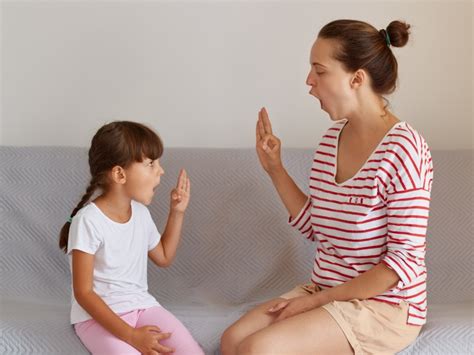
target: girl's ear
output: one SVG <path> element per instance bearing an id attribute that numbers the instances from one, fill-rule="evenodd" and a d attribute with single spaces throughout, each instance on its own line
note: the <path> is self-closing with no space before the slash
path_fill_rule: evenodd
<path id="1" fill-rule="evenodd" d="M 367 74 L 364 70 L 360 69 L 358 69 L 353 75 L 350 82 L 351 88 L 356 89 L 363 85 L 367 79 Z"/>
<path id="2" fill-rule="evenodd" d="M 112 181 L 118 184 L 124 184 L 126 181 L 126 174 L 125 170 L 121 167 L 120 166 L 116 166 L 112 168 L 111 173 L 111 177 Z"/>

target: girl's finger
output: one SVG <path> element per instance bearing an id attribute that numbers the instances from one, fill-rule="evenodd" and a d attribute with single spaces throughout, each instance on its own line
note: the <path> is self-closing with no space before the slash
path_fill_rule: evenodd
<path id="1" fill-rule="evenodd" d="M 188 177 L 187 173 L 185 169 L 183 169 L 184 174 L 183 175 L 182 186 L 182 190 L 186 190 L 186 186 L 188 178 Z"/>
<path id="2" fill-rule="evenodd" d="M 181 197 L 179 193 L 175 188 L 172 193 L 172 199 L 175 201 L 180 201 L 181 199 Z"/>
<path id="3" fill-rule="evenodd" d="M 273 134 L 271 125 L 270 120 L 268 116 L 268 114 L 264 106 L 261 111 L 261 115 L 265 132 L 267 134 Z"/>
<path id="4" fill-rule="evenodd" d="M 183 181 L 185 172 L 184 169 L 181 169 L 178 177 L 178 182 L 176 187 L 178 190 L 182 189 L 183 185 Z"/>

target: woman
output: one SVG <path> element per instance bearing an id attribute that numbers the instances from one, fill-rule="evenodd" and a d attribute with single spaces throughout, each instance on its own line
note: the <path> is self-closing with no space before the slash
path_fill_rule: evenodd
<path id="1" fill-rule="evenodd" d="M 260 110 L 256 130 L 257 153 L 264 170 L 268 173 L 290 215 L 289 223 L 309 239 L 316 242 L 316 255 L 310 284 L 301 285 L 280 297 L 261 304 L 246 314 L 225 331 L 221 340 L 221 354 L 371 354 L 396 353 L 415 341 L 426 319 L 426 291 L 425 242 L 433 170 L 429 148 L 421 135 L 387 109 L 383 96 L 394 91 L 397 78 L 397 62 L 390 47 L 404 47 L 409 37 L 409 25 L 395 20 L 384 30 L 379 31 L 367 23 L 351 20 L 337 20 L 323 27 L 311 49 L 310 60 L 311 68 L 307 78 L 310 91 L 335 123 L 322 138 L 314 156 L 310 179 L 310 196 L 304 194 L 287 173 L 280 158 L 280 140 L 273 134 L 270 120 L 265 109 Z"/>

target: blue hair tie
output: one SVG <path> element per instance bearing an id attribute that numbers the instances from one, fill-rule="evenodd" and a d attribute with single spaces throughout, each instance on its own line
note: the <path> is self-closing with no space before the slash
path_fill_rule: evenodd
<path id="1" fill-rule="evenodd" d="M 68 223 L 72 223 L 72 218 L 74 217 L 70 216 L 69 216 L 67 220 Z"/>

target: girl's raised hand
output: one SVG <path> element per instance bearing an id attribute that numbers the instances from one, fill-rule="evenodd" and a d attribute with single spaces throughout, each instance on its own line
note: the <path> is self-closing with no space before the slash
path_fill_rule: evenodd
<path id="1" fill-rule="evenodd" d="M 171 210 L 177 212 L 184 212 L 188 205 L 190 197 L 190 180 L 187 176 L 186 170 L 182 169 L 179 175 L 177 185 L 171 192 Z"/>
<path id="2" fill-rule="evenodd" d="M 282 168 L 281 155 L 281 144 L 280 139 L 273 135 L 271 124 L 268 114 L 265 108 L 262 108 L 259 112 L 256 127 L 256 148 L 260 163 L 267 173 L 272 173 L 277 171 Z"/>

